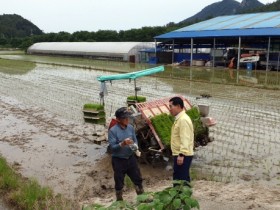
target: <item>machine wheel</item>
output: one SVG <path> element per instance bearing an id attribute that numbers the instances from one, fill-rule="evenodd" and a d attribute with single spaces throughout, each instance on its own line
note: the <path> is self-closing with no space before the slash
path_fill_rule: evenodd
<path id="1" fill-rule="evenodd" d="M 149 126 L 145 126 L 137 131 L 137 135 L 139 150 L 141 153 L 141 157 L 139 158 L 141 162 L 143 162 L 147 164 L 152 164 L 152 162 L 154 158 L 153 156 L 154 156 L 153 151 L 149 150 L 149 148 L 153 146 L 152 141 L 153 135 L 151 129 L 150 130 Z"/>

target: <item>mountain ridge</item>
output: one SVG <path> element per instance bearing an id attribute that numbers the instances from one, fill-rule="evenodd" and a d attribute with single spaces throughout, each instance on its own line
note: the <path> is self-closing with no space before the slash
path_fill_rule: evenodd
<path id="1" fill-rule="evenodd" d="M 2 14 L 4 15 L 0 15 L 0 38 L 12 38 L 16 37 L 21 38 L 26 37 L 32 35 L 40 35 L 44 32 L 40 29 L 34 24 L 31 21 L 27 20 L 19 15 L 15 14 Z"/>
<path id="2" fill-rule="evenodd" d="M 244 11 L 258 8 L 264 6 L 264 4 L 263 4 L 257 0 L 244 0 L 240 3 L 234 0 L 221 0 L 223 1 L 216 2 L 209 5 L 205 7 L 199 12 L 192 16 L 179 22 L 178 24 L 183 24 L 193 22 L 198 22 L 199 20 L 203 20 L 208 19 L 219 16 L 228 15 L 232 15 L 244 12 Z"/>

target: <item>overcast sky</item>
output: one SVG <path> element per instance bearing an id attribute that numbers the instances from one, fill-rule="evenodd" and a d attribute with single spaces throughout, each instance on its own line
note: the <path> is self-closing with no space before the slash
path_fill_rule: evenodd
<path id="1" fill-rule="evenodd" d="M 170 22 L 179 22 L 195 14 L 200 11 L 206 6 L 219 1 L 220 0 L 134 0 L 63 0 L 0 0 L 0 15 L 5 14 L 17 14 L 32 22 L 45 32 L 57 32 L 64 31 L 72 33 L 72 32 L 84 30 L 88 31 L 109 30 L 128 30 L 132 28 L 140 28 L 144 26 L 162 26 Z M 265 4 L 274 2 L 277 0 L 258 0 Z"/>

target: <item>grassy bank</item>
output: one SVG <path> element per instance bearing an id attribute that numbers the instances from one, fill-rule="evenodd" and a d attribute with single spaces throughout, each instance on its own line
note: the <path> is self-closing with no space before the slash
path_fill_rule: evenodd
<path id="1" fill-rule="evenodd" d="M 36 65 L 34 62 L 25 61 L 15 60 L 11 60 L 1 59 L 0 57 L 0 72 L 10 74 L 24 74 L 33 69 L 37 66 Z"/>
<path id="2" fill-rule="evenodd" d="M 25 54 L 24 51 L 16 49 L 8 48 L 0 48 L 0 55 L 23 55 Z"/>
<path id="3" fill-rule="evenodd" d="M 78 209 L 79 207 L 72 201 L 68 200 L 64 198 L 60 195 L 55 195 L 50 188 L 46 187 L 41 187 L 36 180 L 31 179 L 27 179 L 23 177 L 10 167 L 4 158 L 0 156 L 0 194 L 4 201 L 10 206 L 17 209 L 29 210 L 38 209 Z"/>

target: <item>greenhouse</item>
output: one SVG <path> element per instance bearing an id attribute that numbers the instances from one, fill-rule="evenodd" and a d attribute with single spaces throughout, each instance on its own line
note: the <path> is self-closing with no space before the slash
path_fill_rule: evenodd
<path id="1" fill-rule="evenodd" d="M 91 58 L 96 59 L 102 59 L 122 61 L 130 62 L 135 63 L 139 63 L 148 62 L 150 56 L 154 53 L 154 49 L 155 43 L 151 42 L 45 42 L 43 43 L 36 43 L 29 47 L 27 51 L 28 54 L 37 54 L 56 55 L 79 56 Z"/>

